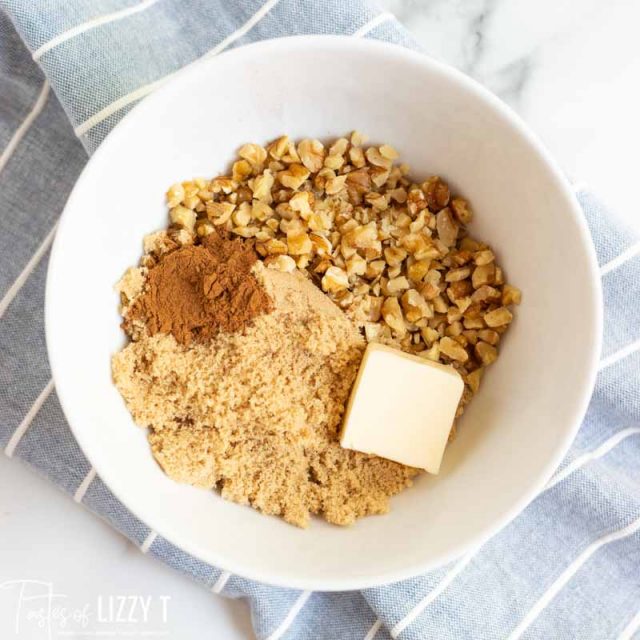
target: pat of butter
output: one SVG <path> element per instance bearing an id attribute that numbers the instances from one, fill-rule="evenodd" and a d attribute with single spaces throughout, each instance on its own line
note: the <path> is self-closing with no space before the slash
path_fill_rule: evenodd
<path id="1" fill-rule="evenodd" d="M 341 445 L 346 448 L 372 454 L 437 474 L 464 386 L 462 378 L 453 367 L 440 364 L 379 344 L 371 343 L 366 350 L 347 406 L 341 438 Z"/>

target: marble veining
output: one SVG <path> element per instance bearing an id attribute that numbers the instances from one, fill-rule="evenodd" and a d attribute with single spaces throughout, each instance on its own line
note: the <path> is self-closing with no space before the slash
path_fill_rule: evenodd
<path id="1" fill-rule="evenodd" d="M 452 65 L 479 81 L 515 109 L 542 139 L 572 179 L 585 182 L 614 207 L 623 219 L 640 229 L 640 213 L 635 206 L 636 164 L 633 151 L 640 143 L 640 44 L 637 38 L 637 26 L 640 22 L 640 2 L 633 0 L 538 0 L 369 0 L 396 16 L 414 35 L 428 55 Z"/>

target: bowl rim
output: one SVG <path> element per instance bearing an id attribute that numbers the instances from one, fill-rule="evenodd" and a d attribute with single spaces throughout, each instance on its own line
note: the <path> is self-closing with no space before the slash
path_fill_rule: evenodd
<path id="1" fill-rule="evenodd" d="M 512 109 L 480 84 L 457 69 L 421 53 L 401 46 L 372 39 L 333 35 L 300 35 L 265 40 L 240 46 L 209 58 L 198 59 L 174 73 L 166 82 L 134 107 L 111 131 L 89 159 L 73 187 L 60 218 L 48 265 L 45 295 L 45 331 L 48 355 L 57 394 L 67 422 L 82 451 L 101 479 L 118 500 L 138 518 L 126 495 L 111 488 L 111 470 L 93 462 L 90 453 L 93 447 L 81 428 L 74 427 L 73 389 L 67 388 L 59 364 L 65 355 L 56 347 L 53 332 L 54 297 L 52 282 L 63 248 L 62 243 L 75 199 L 93 162 L 109 152 L 110 147 L 130 120 L 138 117 L 193 76 L 204 73 L 221 59 L 244 56 L 249 58 L 276 51 L 317 48 L 323 51 L 356 50 L 375 53 L 420 66 L 432 73 L 444 76 L 490 108 L 518 135 L 524 138 L 531 150 L 548 168 L 559 194 L 566 200 L 566 215 L 572 216 L 579 232 L 579 242 L 589 264 L 588 280 L 592 291 L 592 305 L 589 311 L 592 337 L 588 346 L 591 350 L 585 385 L 577 399 L 572 422 L 566 426 L 564 438 L 527 490 L 498 518 L 469 537 L 468 542 L 454 547 L 427 561 L 416 561 L 400 569 L 385 571 L 373 577 L 334 576 L 330 579 L 292 577 L 283 573 L 268 572 L 218 557 L 215 551 L 179 541 L 160 523 L 141 520 L 144 524 L 171 543 L 202 561 L 224 571 L 274 586 L 308 590 L 331 591 L 352 590 L 375 587 L 420 575 L 477 550 L 521 513 L 540 492 L 560 463 L 573 441 L 588 407 L 596 378 L 602 339 L 602 292 L 597 259 L 589 230 L 576 196 L 565 175 L 538 138 Z"/>

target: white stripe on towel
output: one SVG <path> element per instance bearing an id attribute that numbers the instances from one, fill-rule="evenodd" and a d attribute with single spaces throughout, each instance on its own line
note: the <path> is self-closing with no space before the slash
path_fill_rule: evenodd
<path id="1" fill-rule="evenodd" d="M 445 591 L 450 584 L 456 577 L 467 565 L 479 550 L 476 550 L 464 556 L 440 582 L 437 586 L 428 593 L 411 611 L 392 628 L 390 633 L 393 638 L 397 638 L 404 630 L 408 626 L 442 593 Z"/>
<path id="2" fill-rule="evenodd" d="M 617 640 L 632 640 L 632 638 L 637 631 L 640 630 L 640 610 L 630 621 L 628 624 L 618 637 Z"/>
<path id="3" fill-rule="evenodd" d="M 600 270 L 602 276 L 603 276 L 618 268 L 628 261 L 640 255 L 640 240 L 624 251 L 619 255 L 602 266 Z"/>
<path id="4" fill-rule="evenodd" d="M 74 495 L 74 502 L 81 503 L 89 487 L 95 478 L 96 476 L 96 470 L 92 467 L 86 475 L 82 482 L 78 487 Z"/>
<path id="5" fill-rule="evenodd" d="M 52 243 L 57 227 L 57 222 L 36 250 L 14 282 L 0 301 L 0 319 L 15 297 L 24 285 L 35 268 Z"/>
<path id="6" fill-rule="evenodd" d="M 72 28 L 56 36 L 38 48 L 32 55 L 33 59 L 36 61 L 41 58 L 44 54 L 60 44 L 85 32 L 103 25 L 116 21 L 145 10 L 155 4 L 159 0 L 144 0 L 138 4 L 125 9 L 91 19 Z"/>
<path id="7" fill-rule="evenodd" d="M 81 136 L 95 126 L 129 104 L 144 97 L 160 86 L 177 72 L 173 72 L 151 83 L 142 86 L 130 93 L 120 98 L 92 116 L 75 128 L 74 131 L 77 136 Z"/>
<path id="8" fill-rule="evenodd" d="M 640 339 L 639 339 L 620 349 L 612 354 L 601 360 L 598 369 L 600 371 L 615 364 L 621 360 L 631 355 L 640 350 Z"/>
<path id="9" fill-rule="evenodd" d="M 116 100 L 77 126 L 74 131 L 77 136 L 81 136 L 98 124 L 126 106 L 144 97 L 173 77 L 180 70 L 176 70 L 148 84 L 142 86 Z M 220 52 L 242 36 L 252 28 L 276 5 L 279 0 L 268 0 L 246 23 L 205 54 L 182 68 L 183 69 Z"/>
<path id="10" fill-rule="evenodd" d="M 141 550 L 143 554 L 146 554 L 149 550 L 157 537 L 158 533 L 152 530 L 145 539 L 140 546 L 140 550 Z"/>
<path id="11" fill-rule="evenodd" d="M 228 36 L 211 50 L 205 54 L 205 58 L 211 57 L 219 53 L 228 47 L 232 43 L 240 38 L 253 28 L 280 0 L 268 0 L 250 19 L 239 28 Z"/>
<path id="12" fill-rule="evenodd" d="M 42 406 L 54 389 L 53 379 L 51 379 L 44 388 L 36 399 L 20 424 L 13 434 L 5 448 L 5 454 L 11 458 L 17 446 Z"/>
<path id="13" fill-rule="evenodd" d="M 553 487 L 584 465 L 591 461 L 602 457 L 621 442 L 630 436 L 640 433 L 640 428 L 632 427 L 619 431 L 595 449 L 580 456 L 575 459 L 563 469 L 554 475 L 545 487 L 541 493 Z"/>
<path id="14" fill-rule="evenodd" d="M 42 111 L 46 103 L 50 90 L 49 82 L 45 80 L 33 107 L 19 127 L 17 128 L 6 147 L 0 156 L 0 172 L 3 170 L 16 148 L 35 120 Z"/>
<path id="15" fill-rule="evenodd" d="M 358 29 L 351 35 L 354 37 L 362 37 L 371 31 L 376 27 L 390 20 L 396 19 L 392 13 L 388 12 L 383 12 L 374 17 L 373 19 L 366 23 Z"/>
<path id="16" fill-rule="evenodd" d="M 313 592 L 307 591 L 303 591 L 300 595 L 286 616 L 278 627 L 266 640 L 279 640 L 290 627 L 297 615 L 304 606 Z"/>
<path id="17" fill-rule="evenodd" d="M 227 571 L 223 571 L 218 578 L 214 585 L 212 586 L 211 591 L 217 594 L 221 593 L 232 574 Z"/>
<path id="18" fill-rule="evenodd" d="M 640 517 L 623 528 L 609 533 L 592 543 L 581 552 L 578 556 L 558 577 L 544 593 L 509 636 L 507 640 L 518 640 L 542 612 L 585 563 L 603 546 L 630 536 L 640 530 Z"/>
<path id="19" fill-rule="evenodd" d="M 374 640 L 375 637 L 382 624 L 381 620 L 378 619 L 373 625 L 366 635 L 363 640 Z"/>

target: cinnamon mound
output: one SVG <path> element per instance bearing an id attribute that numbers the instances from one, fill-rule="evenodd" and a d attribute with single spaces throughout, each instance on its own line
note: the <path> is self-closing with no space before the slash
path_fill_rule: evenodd
<path id="1" fill-rule="evenodd" d="M 242 329 L 256 316 L 269 311 L 272 307 L 270 299 L 251 271 L 258 258 L 251 245 L 239 239 L 228 240 L 213 233 L 206 237 L 200 245 L 186 245 L 164 255 L 158 263 L 149 269 L 143 293 L 134 302 L 128 312 L 124 324 L 124 329 L 131 335 L 134 324 L 141 322 L 145 324 L 150 335 L 172 334 L 178 343 L 187 345 L 194 341 L 208 341 L 220 331 L 232 333 Z"/>

